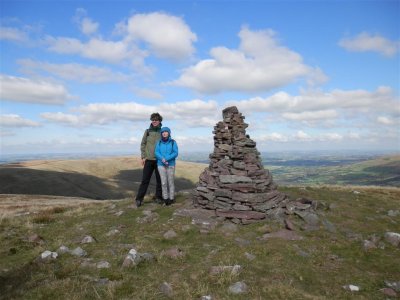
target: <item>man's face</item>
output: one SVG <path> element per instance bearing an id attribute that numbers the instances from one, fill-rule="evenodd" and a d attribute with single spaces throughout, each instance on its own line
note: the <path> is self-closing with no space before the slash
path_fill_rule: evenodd
<path id="1" fill-rule="evenodd" d="M 166 131 L 165 131 L 163 132 L 162 133 L 162 137 L 167 138 L 169 135 L 170 134 Z"/>
<path id="2" fill-rule="evenodd" d="M 153 126 L 155 126 L 155 127 L 159 125 L 160 123 L 159 119 L 155 118 L 151 120 Z"/>

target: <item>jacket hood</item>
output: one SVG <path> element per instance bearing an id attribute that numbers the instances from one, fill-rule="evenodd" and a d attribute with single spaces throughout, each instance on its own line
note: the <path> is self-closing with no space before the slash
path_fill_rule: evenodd
<path id="1" fill-rule="evenodd" d="M 162 127 L 161 129 L 161 133 L 165 132 L 166 130 L 169 134 L 170 136 L 171 134 L 171 130 L 167 127 Z"/>

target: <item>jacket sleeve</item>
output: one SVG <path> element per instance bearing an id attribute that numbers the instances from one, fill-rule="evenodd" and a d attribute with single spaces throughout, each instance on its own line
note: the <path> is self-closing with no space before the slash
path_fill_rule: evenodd
<path id="1" fill-rule="evenodd" d="M 147 141 L 147 131 L 148 133 L 147 129 L 146 129 L 142 138 L 141 145 L 140 150 L 141 148 L 141 159 L 146 158 L 146 152 L 145 152 Z"/>
<path id="2" fill-rule="evenodd" d="M 163 157 L 162 156 L 160 146 L 159 148 L 160 143 L 158 142 L 156 142 L 155 151 L 155 156 L 157 160 L 161 161 Z"/>
<path id="3" fill-rule="evenodd" d="M 172 149 L 171 153 L 167 154 L 165 158 L 168 161 L 174 159 L 178 156 L 178 149 L 177 142 L 175 141 L 170 143 L 172 144 Z"/>

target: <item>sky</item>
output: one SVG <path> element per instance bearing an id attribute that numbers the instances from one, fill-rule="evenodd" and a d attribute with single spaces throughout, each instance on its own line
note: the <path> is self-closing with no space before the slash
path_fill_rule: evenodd
<path id="1" fill-rule="evenodd" d="M 339 150 L 400 152 L 400 1 L 294 1 L 105 1 L 38 1 L 0 0 L 0 46 L 1 154 L 68 153 L 117 153 L 121 152 L 138 153 L 144 130 L 150 125 L 149 116 L 158 111 L 164 118 L 162 124 L 170 128 L 181 152 L 213 151 L 213 128 L 222 118 L 222 109 L 235 105 L 244 116 L 250 138 L 256 142 L 258 151 L 280 151 Z"/>

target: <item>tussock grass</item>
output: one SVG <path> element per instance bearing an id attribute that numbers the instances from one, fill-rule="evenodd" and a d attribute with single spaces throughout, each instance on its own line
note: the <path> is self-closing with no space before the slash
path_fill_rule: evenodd
<path id="1" fill-rule="evenodd" d="M 239 227 L 236 232 L 225 233 L 218 227 L 206 234 L 200 233 L 199 228 L 191 224 L 191 219 L 174 216 L 174 211 L 188 203 L 184 196 L 177 197 L 177 203 L 170 207 L 154 205 L 148 197 L 140 209 L 131 208 L 132 200 L 99 201 L 89 206 L 64 207 L 58 203 L 54 206 L 36 214 L 22 215 L 17 218 L 3 218 L 0 224 L 0 281 L 1 299 L 168 299 L 158 288 L 166 280 L 173 288 L 173 299 L 197 299 L 205 295 L 212 295 L 214 299 L 351 299 L 385 299 L 384 295 L 378 290 L 384 287 L 384 281 L 399 281 L 400 249 L 386 243 L 384 249 L 379 248 L 365 251 L 361 242 L 373 235 L 379 236 L 381 240 L 385 231 L 400 232 L 400 217 L 388 217 L 387 210 L 399 208 L 400 189 L 373 188 L 359 189 L 340 187 L 313 187 L 280 187 L 293 198 L 306 197 L 318 200 L 320 217 L 327 220 L 334 225 L 335 231 L 331 232 L 322 227 L 314 231 L 301 231 L 301 224 L 295 216 L 289 216 L 304 239 L 296 241 L 287 241 L 279 239 L 258 240 L 267 231 L 277 231 L 284 226 L 279 223 L 267 221 Z M 88 252 L 88 258 L 80 258 L 67 254 L 61 255 L 55 260 L 40 264 L 37 259 L 44 250 L 56 251 L 62 244 L 72 249 L 80 246 Z M 132 247 L 141 253 L 153 253 L 155 261 L 141 263 L 136 267 L 126 269 L 121 267 L 123 260 Z M 241 272 L 235 276 L 227 271 L 214 276 L 209 273 L 212 266 L 237 265 L 241 265 Z M 244 295 L 233 295 L 228 292 L 229 286 L 238 281 L 244 281 L 250 290 Z M 151 223 L 137 224 L 137 218 L 141 218 L 146 209 L 158 214 L 158 219 Z M 186 254 L 177 260 L 161 254 L 172 247 L 178 247 Z M 82 266 L 83 262 L 95 263 L 107 260 L 112 266 L 108 269 L 98 269 L 94 266 Z M 30 243 L 26 238 L 34 232 L 44 238 L 45 243 L 40 245 Z M 354 284 L 361 288 L 360 292 L 353 294 L 341 288 L 347 284 Z M 91 244 L 79 244 L 85 235 L 92 235 L 98 241 Z M 162 235 L 171 228 L 177 233 L 177 237 L 167 241 Z M 245 252 L 255 255 L 255 260 L 246 259 Z M 119 229 L 119 234 L 107 235 L 111 229 Z M 238 243 L 236 237 L 249 242 L 244 244 Z M 41 222 L 37 222 L 39 216 L 43 216 Z M 122 216 L 115 215 L 122 210 Z"/>

